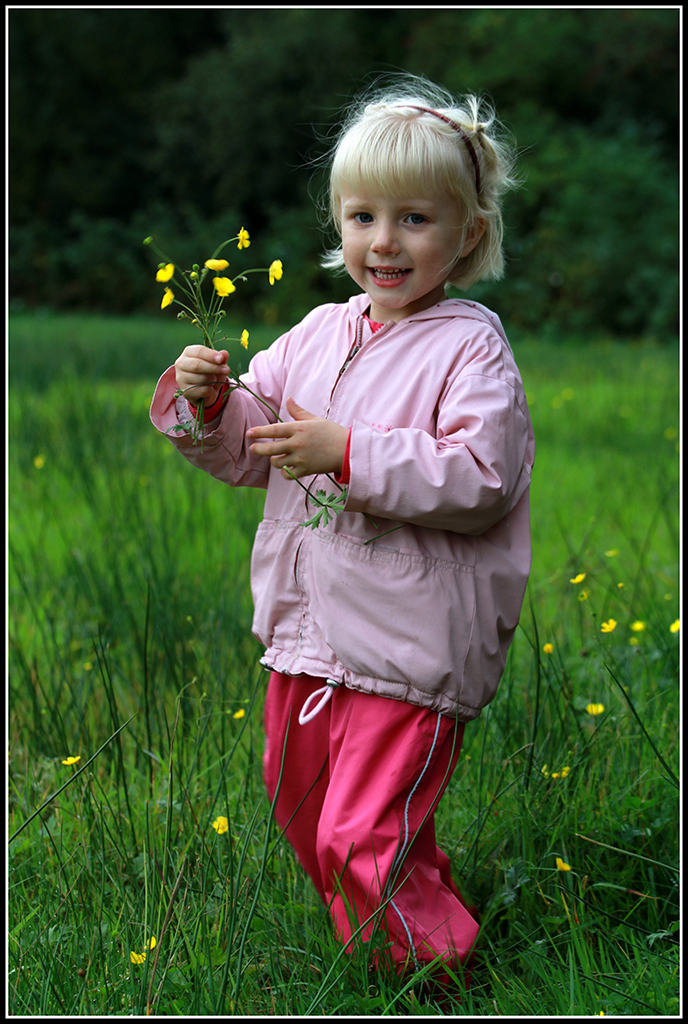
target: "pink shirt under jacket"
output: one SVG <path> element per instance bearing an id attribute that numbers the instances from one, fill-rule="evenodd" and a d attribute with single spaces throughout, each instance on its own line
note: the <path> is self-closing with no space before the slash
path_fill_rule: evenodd
<path id="1" fill-rule="evenodd" d="M 370 301 L 364 293 L 344 304 L 319 306 L 267 350 L 257 353 L 243 379 L 284 421 L 288 396 L 311 413 L 350 427 L 350 483 L 346 509 L 325 528 L 309 529 L 300 524 L 314 512 L 301 487 L 272 468 L 267 459 L 250 455 L 245 434 L 249 427 L 274 421 L 264 406 L 243 390 L 233 391 L 220 418 L 207 427 L 203 450 L 185 434 L 167 433 L 169 440 L 191 462 L 228 484 L 267 487 L 263 521 L 259 524 L 252 557 L 253 631 L 266 649 L 264 664 L 282 673 L 326 677 L 344 685 L 470 720 L 494 697 L 520 612 L 530 568 L 529 487 L 535 442 L 521 379 L 499 318 L 479 303 L 450 299 L 372 333 L 362 317 Z M 160 378 L 151 408 L 151 420 L 162 433 L 179 423 L 174 366 Z M 325 477 L 303 479 L 303 484 L 332 491 L 333 485 Z"/>

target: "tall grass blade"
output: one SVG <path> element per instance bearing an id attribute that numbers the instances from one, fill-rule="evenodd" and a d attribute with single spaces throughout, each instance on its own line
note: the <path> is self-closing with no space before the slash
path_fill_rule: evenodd
<path id="1" fill-rule="evenodd" d="M 72 776 L 41 805 L 9 838 L 8 843 L 11 843 L 52 801 L 78 778 L 95 760 L 98 756 L 131 722 L 140 713 L 137 711 L 105 741 L 102 745 L 82 767 L 72 774 Z"/>

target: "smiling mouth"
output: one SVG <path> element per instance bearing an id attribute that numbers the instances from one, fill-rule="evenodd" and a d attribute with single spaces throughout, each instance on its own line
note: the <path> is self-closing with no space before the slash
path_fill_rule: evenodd
<path id="1" fill-rule="evenodd" d="M 405 269 L 383 268 L 372 267 L 370 269 L 373 275 L 380 280 L 387 281 L 399 279 L 411 272 L 410 269 Z"/>

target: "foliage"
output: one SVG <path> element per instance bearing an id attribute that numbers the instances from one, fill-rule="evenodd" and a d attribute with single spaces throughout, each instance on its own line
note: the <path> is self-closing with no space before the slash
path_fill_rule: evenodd
<path id="1" fill-rule="evenodd" d="M 273 823 L 261 778 L 262 653 L 251 634 L 250 551 L 263 497 L 251 489 L 232 491 L 185 463 L 147 422 L 155 362 L 176 356 L 183 324 L 91 316 L 83 326 L 82 355 L 70 364 L 76 317 L 11 318 L 10 332 L 29 368 L 9 392 L 9 796 L 8 1011 L 15 1015 L 105 1016 L 154 1013 L 173 1016 L 433 1015 L 437 1000 L 418 977 L 401 981 L 370 969 L 374 949 L 345 958 L 313 888 Z M 482 913 L 480 960 L 469 993 L 445 995 L 444 1013 L 475 1016 L 674 1015 L 678 1012 L 678 752 L 678 353 L 660 346 L 561 339 L 556 346 L 522 338 L 515 342 L 539 445 L 532 487 L 534 563 L 527 601 L 500 692 L 488 711 L 467 729 L 459 765 L 437 815 L 438 842 L 452 858 L 457 882 Z M 251 327 L 252 345 L 270 335 Z"/>
<path id="2" fill-rule="evenodd" d="M 349 288 L 317 267 L 323 244 L 311 198 L 322 180 L 308 169 L 348 99 L 372 78 L 401 68 L 434 79 L 456 92 L 475 90 L 489 94 L 520 145 L 526 186 L 506 204 L 508 278 L 474 295 L 494 305 L 505 319 L 534 331 L 605 330 L 623 335 L 671 337 L 677 329 L 678 10 L 662 8 L 458 8 L 390 9 L 362 8 L 194 9 L 14 9 L 10 11 L 10 297 L 18 308 L 48 303 L 51 307 L 129 311 L 147 306 L 141 286 L 139 238 L 153 230 L 160 241 L 188 236 L 189 251 L 199 252 L 243 222 L 293 271 L 278 297 L 263 300 L 264 323 L 298 320 L 314 304 L 346 298 Z"/>

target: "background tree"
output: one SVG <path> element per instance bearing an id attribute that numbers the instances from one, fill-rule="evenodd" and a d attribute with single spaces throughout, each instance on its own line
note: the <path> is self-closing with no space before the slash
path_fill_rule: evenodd
<path id="1" fill-rule="evenodd" d="M 377 75 L 402 70 L 423 74 L 458 93 L 475 89 L 488 95 L 519 142 L 525 184 L 506 204 L 508 273 L 504 281 L 472 290 L 473 296 L 495 306 L 507 321 L 543 333 L 573 330 L 668 336 L 677 330 L 678 11 L 667 9 L 166 9 L 17 9 L 10 12 L 10 297 L 17 303 L 127 311 L 152 303 L 140 240 L 152 232 L 183 258 L 194 258 L 243 224 L 288 268 L 280 290 L 252 310 L 268 322 L 290 322 L 317 302 L 345 298 L 350 288 L 317 267 L 323 242 L 312 200 L 321 180 L 308 168 L 348 100 Z"/>

